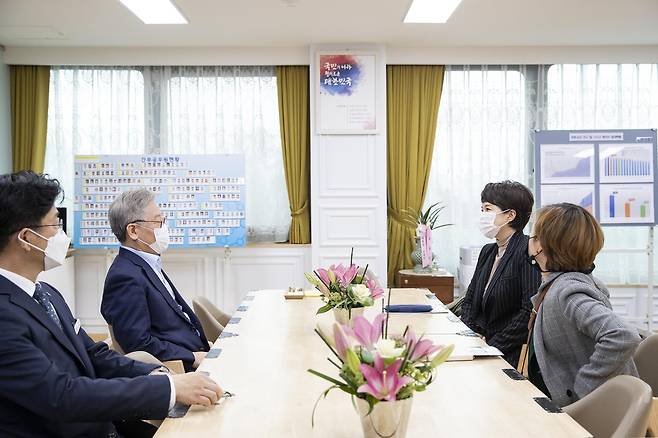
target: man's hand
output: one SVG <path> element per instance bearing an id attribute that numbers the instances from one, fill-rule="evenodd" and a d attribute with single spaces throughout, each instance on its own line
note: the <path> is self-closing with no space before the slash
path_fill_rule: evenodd
<path id="1" fill-rule="evenodd" d="M 203 359 L 204 359 L 207 353 L 205 352 L 193 352 L 195 360 L 194 359 L 193 367 L 194 369 L 198 368 L 198 367 Z"/>
<path id="2" fill-rule="evenodd" d="M 193 372 L 193 373 L 180 374 L 171 376 L 173 380 L 176 392 L 176 401 L 188 405 L 197 405 L 210 406 L 217 402 L 223 393 L 222 388 L 212 379 L 200 373 Z"/>

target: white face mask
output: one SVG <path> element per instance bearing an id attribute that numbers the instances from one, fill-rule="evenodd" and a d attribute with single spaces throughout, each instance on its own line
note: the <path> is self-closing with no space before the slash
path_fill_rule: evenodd
<path id="1" fill-rule="evenodd" d="M 21 238 L 19 232 L 18 240 L 44 253 L 45 254 L 44 263 L 44 270 L 48 270 L 62 265 L 65 261 L 71 240 L 61 228 L 54 236 L 47 238 L 40 234 L 30 229 L 28 231 L 48 241 L 45 251 L 42 249 L 32 244 Z"/>
<path id="2" fill-rule="evenodd" d="M 492 239 L 496 237 L 501 228 L 509 222 L 501 225 L 496 225 L 495 222 L 497 215 L 505 213 L 510 210 L 506 210 L 498 213 L 492 211 L 486 212 L 481 212 L 479 224 L 479 228 L 481 233 L 486 237 Z"/>
<path id="3" fill-rule="evenodd" d="M 158 254 L 164 253 L 168 248 L 170 241 L 170 236 L 169 229 L 166 223 L 159 228 L 150 229 L 154 232 L 155 242 L 151 244 L 147 243 L 140 239 L 137 240 L 152 248 L 151 249 Z M 137 224 L 135 224 L 143 228 L 148 228 Z"/>

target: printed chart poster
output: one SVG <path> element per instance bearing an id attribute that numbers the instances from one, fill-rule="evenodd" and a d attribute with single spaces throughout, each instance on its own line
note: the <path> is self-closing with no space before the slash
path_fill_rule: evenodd
<path id="1" fill-rule="evenodd" d="M 600 214 L 600 222 L 603 224 L 654 224 L 654 189 L 653 184 L 631 184 L 627 185 L 619 184 L 606 184 L 600 186 L 600 201 L 601 205 Z"/>
<path id="2" fill-rule="evenodd" d="M 242 246 L 246 245 L 245 194 L 246 196 L 244 155 L 122 155 L 76 156 L 74 185 L 75 201 L 74 217 L 75 233 L 74 247 L 79 248 L 98 248 L 117 247 L 119 243 L 111 231 L 108 215 L 109 206 L 120 193 L 131 189 L 146 188 L 154 193 L 156 202 L 165 216 L 170 230 L 170 244 L 172 248 Z"/>
<path id="3" fill-rule="evenodd" d="M 594 183 L 595 170 L 594 161 L 594 144 L 542 144 L 540 148 L 541 158 L 541 184 L 552 183 L 558 184 L 579 183 Z"/>
<path id="4" fill-rule="evenodd" d="M 331 53 L 319 53 L 318 58 L 318 66 L 319 76 L 317 85 L 318 115 L 318 134 L 372 134 L 377 132 L 376 109 L 376 58 L 375 54 L 367 55 Z"/>
<path id="5" fill-rule="evenodd" d="M 541 185 L 541 206 L 560 203 L 571 203 L 582 207 L 589 211 L 592 215 L 596 215 L 595 196 L 595 186 L 592 184 L 585 184 L 581 185 Z"/>
<path id="6" fill-rule="evenodd" d="M 654 162 L 653 145 L 649 143 L 643 144 L 603 144 L 599 145 L 599 175 L 601 183 L 624 183 L 653 182 L 654 178 Z"/>

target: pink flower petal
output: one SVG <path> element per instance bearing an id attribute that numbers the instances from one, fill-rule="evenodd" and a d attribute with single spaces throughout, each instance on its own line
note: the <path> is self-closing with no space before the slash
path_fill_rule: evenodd
<path id="1" fill-rule="evenodd" d="M 378 340 L 373 340 L 371 335 L 372 327 L 371 325 L 365 317 L 358 315 L 353 320 L 353 329 L 355 337 L 361 344 L 363 346 L 369 349 L 373 348 L 373 344 Z"/>
<path id="2" fill-rule="evenodd" d="M 373 344 L 377 342 L 381 336 L 382 332 L 382 324 L 385 318 L 385 316 L 383 313 L 379 313 L 375 318 L 372 325 L 371 334 L 371 339 L 373 340 Z"/>
<path id="3" fill-rule="evenodd" d="M 381 396 L 377 390 L 369 384 L 367 383 L 366 383 L 357 388 L 357 392 L 360 393 L 367 393 L 379 400 L 381 400 Z"/>
<path id="4" fill-rule="evenodd" d="M 377 369 L 372 367 L 365 364 L 361 364 L 359 368 L 364 377 L 369 385 L 373 388 L 378 391 L 383 387 L 383 383 L 382 374 Z"/>
<path id="5" fill-rule="evenodd" d="M 339 324 L 334 324 L 334 339 L 336 347 L 336 350 L 339 356 L 343 360 L 345 360 L 346 351 L 349 349 L 349 345 L 344 333 Z"/>
<path id="6" fill-rule="evenodd" d="M 330 282 L 327 269 L 320 268 L 318 270 L 317 268 L 317 273 L 320 278 L 325 285 L 329 285 L 331 283 Z"/>

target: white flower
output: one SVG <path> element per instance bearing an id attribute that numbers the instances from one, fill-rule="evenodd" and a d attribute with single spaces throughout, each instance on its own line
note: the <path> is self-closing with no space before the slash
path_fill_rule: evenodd
<path id="1" fill-rule="evenodd" d="M 352 285 L 352 292 L 356 299 L 358 303 L 364 304 L 367 299 L 371 297 L 371 295 L 370 291 L 366 285 L 362 284 Z"/>
<path id="2" fill-rule="evenodd" d="M 395 340 L 389 339 L 380 339 L 375 345 L 374 344 L 375 348 L 382 358 L 395 358 L 400 357 L 404 350 L 404 347 L 395 348 Z"/>

